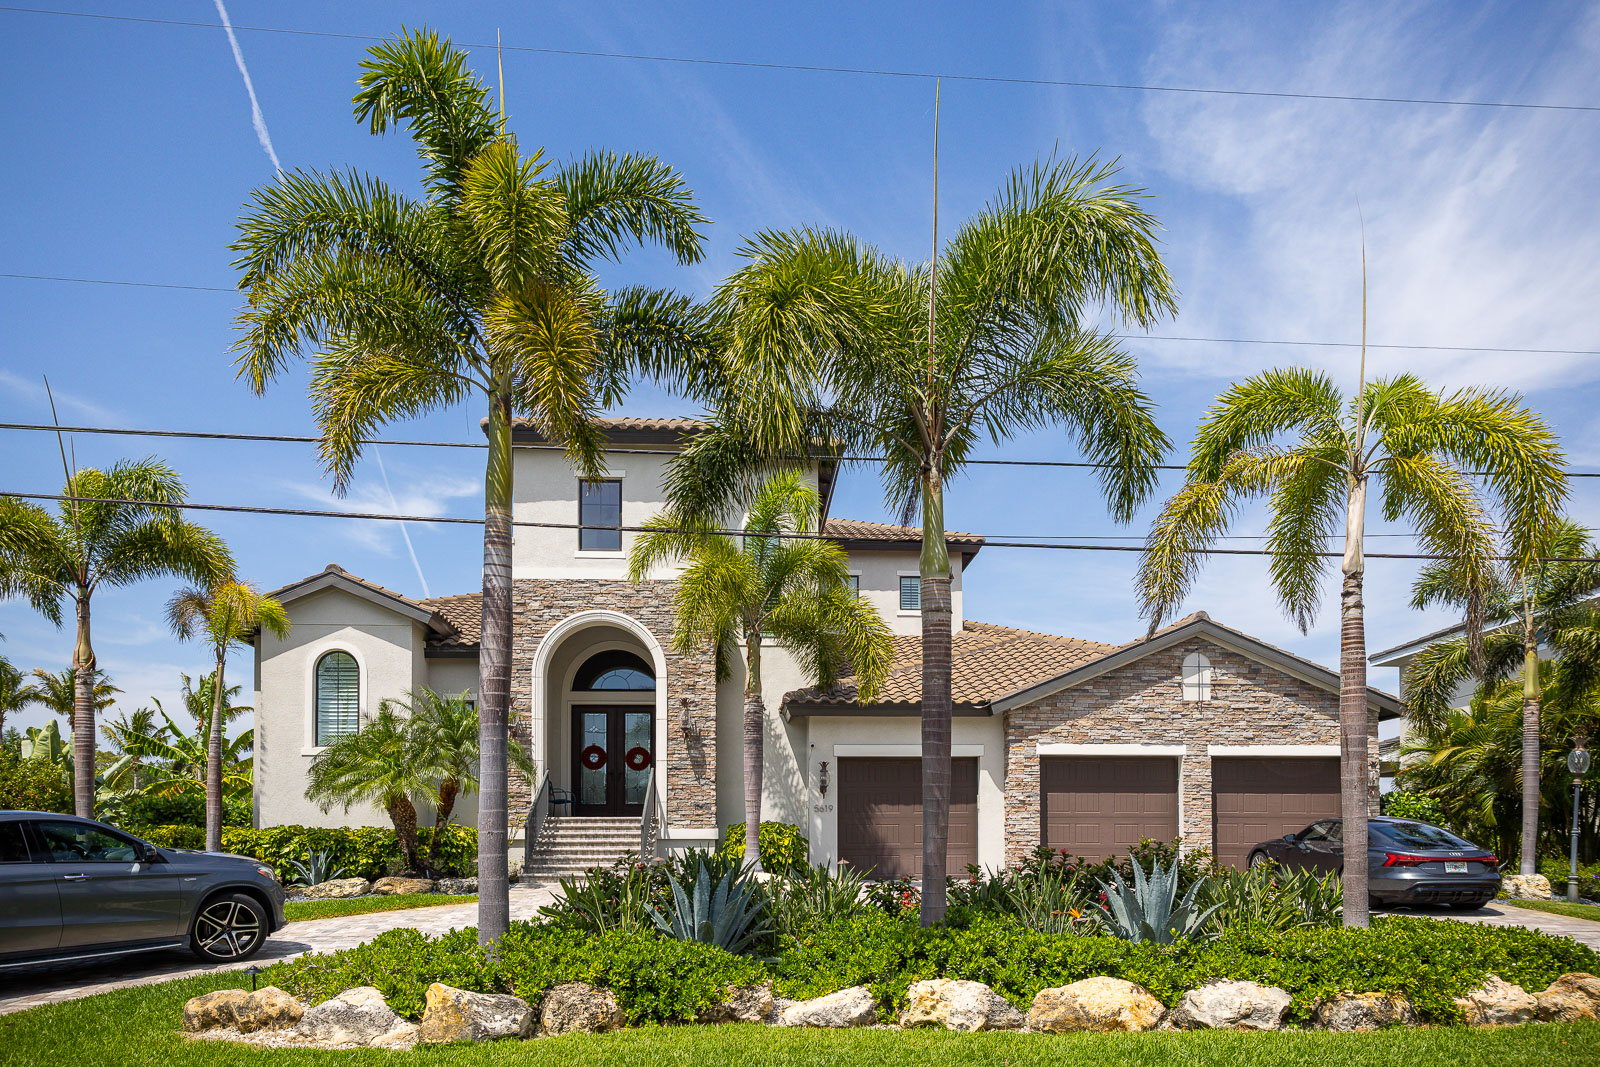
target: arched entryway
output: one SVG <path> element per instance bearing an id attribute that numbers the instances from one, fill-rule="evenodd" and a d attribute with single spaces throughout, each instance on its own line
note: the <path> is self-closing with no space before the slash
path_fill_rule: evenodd
<path id="1" fill-rule="evenodd" d="M 609 648 L 595 652 L 577 666 L 566 698 L 571 709 L 572 777 L 576 815 L 634 816 L 642 812 L 655 755 L 654 709 L 657 680 L 652 666 L 637 654 L 625 648 Z"/>

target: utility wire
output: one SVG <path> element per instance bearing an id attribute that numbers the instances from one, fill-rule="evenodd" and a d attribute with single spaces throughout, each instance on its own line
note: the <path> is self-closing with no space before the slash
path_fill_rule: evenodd
<path id="1" fill-rule="evenodd" d="M 0 495 L 20 499 L 80 503 L 98 503 L 169 509 L 286 516 L 431 523 L 482 526 L 482 518 L 401 514 L 182 502 L 164 502 L 57 494 L 0 491 Z M 514 527 L 562 530 L 602 530 L 638 533 L 655 532 L 693 532 L 716 536 L 745 537 L 750 533 L 737 529 L 689 530 L 661 527 L 603 525 L 529 520 L 511 520 Z M 1144 545 L 1112 545 L 985 539 L 982 547 L 1068 551 L 1142 553 L 1148 550 Z M 759 535 L 770 539 L 831 541 L 852 540 L 846 535 L 818 533 L 778 532 Z M 1214 548 L 1188 550 L 1192 555 L 1272 556 L 1280 554 L 1268 549 Z M 1366 552 L 1366 558 L 1439 561 L 1456 558 L 1447 554 Z M 1600 563 L 1600 557 L 1551 557 L 1538 557 L 1535 562 L 1563 562 Z M 1342 558 L 1343 552 L 1320 552 L 1312 554 L 1322 558 Z M 1515 557 L 1491 556 L 1492 561 L 1515 561 Z"/>
<path id="2" fill-rule="evenodd" d="M 980 83 L 1282 99 L 1582 112 L 1600 112 L 1598 105 L 1293 92 L 1035 78 L 1015 76 L 970 74 L 723 59 L 463 42 L 462 47 L 485 49 L 499 47 L 511 51 L 545 55 L 628 60 L 670 64 L 927 80 L 941 79 Z M 212 29 L 224 28 L 218 23 L 0 5 L 0 12 L 35 14 L 143 24 Z M 390 39 L 374 35 L 265 26 L 232 25 L 234 30 L 321 38 L 377 42 Z"/>
<path id="3" fill-rule="evenodd" d="M 11 430 L 188 439 L 278 443 L 321 444 L 321 437 L 301 435 L 279 435 L 56 425 L 0 422 L 0 430 Z M 1101 469 L 1112 465 L 1085 461 L 1029 460 L 1016 459 L 971 459 L 964 462 L 971 465 L 1082 469 Z M 361 445 L 379 446 L 484 449 L 488 443 L 457 442 L 431 440 L 359 439 Z M 605 451 L 620 454 L 655 455 L 676 455 L 680 450 L 618 447 L 607 447 Z M 846 454 L 832 457 L 823 455 L 799 458 L 820 459 L 831 458 L 838 462 L 882 462 L 882 457 Z M 513 449 L 562 451 L 562 445 L 549 444 L 514 443 Z M 1153 470 L 1182 471 L 1187 467 L 1180 464 L 1152 464 Z M 1600 472 L 1569 471 L 1566 476 L 1580 478 L 1600 478 Z"/>
<path id="4" fill-rule="evenodd" d="M 1358 342 L 1166 335 L 1121 333 L 1108 335 L 1116 339 L 1159 341 L 1358 349 L 1363 346 Z M 1494 354 L 1511 354 L 1600 356 L 1600 350 L 1586 350 L 1423 344 L 1369 344 L 1365 348 L 1400 351 L 1434 351 Z M 168 283 L 0 272 L 0 278 L 146 288 L 156 288 L 237 294 L 241 291 L 235 288 Z"/>

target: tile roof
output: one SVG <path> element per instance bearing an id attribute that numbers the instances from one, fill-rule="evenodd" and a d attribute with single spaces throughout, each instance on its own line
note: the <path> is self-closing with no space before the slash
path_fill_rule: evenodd
<path id="1" fill-rule="evenodd" d="M 848 519 L 830 518 L 824 523 L 823 532 L 844 541 L 870 541 L 920 543 L 922 539 L 921 528 L 892 524 Z M 982 535 L 950 531 L 946 531 L 946 541 L 953 544 L 983 545 L 985 539 Z"/>
<path id="2" fill-rule="evenodd" d="M 419 601 L 420 605 L 437 613 L 456 630 L 456 634 L 432 639 L 428 642 L 429 647 L 456 648 L 476 647 L 481 639 L 481 606 L 482 598 L 480 593 L 461 594 L 429 598 Z"/>
<path id="3" fill-rule="evenodd" d="M 606 430 L 629 431 L 664 432 L 678 431 L 685 432 L 701 429 L 709 424 L 704 420 L 685 418 L 605 417 L 594 419 L 594 425 Z M 538 431 L 535 420 L 524 417 L 517 417 L 512 420 L 513 429 Z"/>
<path id="4" fill-rule="evenodd" d="M 1017 689 L 1044 682 L 1115 651 L 1118 646 L 1087 640 L 1039 633 L 967 619 L 952 639 L 952 696 L 956 706 L 978 706 Z M 917 635 L 896 635 L 891 672 L 874 705 L 916 705 L 921 700 L 921 638 Z M 846 678 L 827 690 L 812 688 L 791 692 L 785 696 L 786 705 L 839 706 L 854 705 L 858 687 L 854 678 Z"/>
<path id="5" fill-rule="evenodd" d="M 323 576 L 331 575 L 434 616 L 435 634 L 429 637 L 429 645 L 447 645 L 464 646 L 476 644 L 482 624 L 477 620 L 475 607 L 470 639 L 466 638 L 466 633 L 453 616 L 441 610 L 439 601 L 453 601 L 470 598 L 475 606 L 481 600 L 480 594 L 469 594 L 464 597 L 450 597 L 420 600 L 407 596 L 351 573 L 334 563 L 329 563 L 322 571 L 279 587 L 265 594 L 274 598 Z"/>

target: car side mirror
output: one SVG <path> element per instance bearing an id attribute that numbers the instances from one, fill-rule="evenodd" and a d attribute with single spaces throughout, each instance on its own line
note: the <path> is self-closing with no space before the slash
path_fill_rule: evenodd
<path id="1" fill-rule="evenodd" d="M 1283 836 L 1283 840 L 1288 843 L 1295 843 L 1297 840 L 1297 835 L 1293 833 L 1288 833 Z"/>
<path id="2" fill-rule="evenodd" d="M 156 847 L 147 843 L 141 845 L 140 854 L 140 862 L 151 864 L 161 863 L 165 862 L 165 858 Z"/>

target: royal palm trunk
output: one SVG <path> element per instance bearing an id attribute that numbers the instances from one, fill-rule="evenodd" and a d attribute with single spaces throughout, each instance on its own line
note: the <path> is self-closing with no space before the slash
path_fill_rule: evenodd
<path id="1" fill-rule="evenodd" d="M 72 722 L 74 764 L 73 772 L 74 810 L 79 817 L 92 818 L 94 814 L 95 792 L 95 724 L 94 693 L 96 669 L 96 658 L 92 648 L 90 626 L 90 602 L 88 590 L 80 586 L 76 601 L 76 639 L 73 662 L 74 672 L 74 707 Z"/>
<path id="2" fill-rule="evenodd" d="M 1364 518 L 1367 484 L 1365 478 L 1353 478 L 1349 489 L 1345 554 L 1342 566 L 1339 699 L 1341 808 L 1343 828 L 1343 922 L 1346 927 L 1365 927 L 1369 924 L 1368 825 L 1370 810 L 1369 734 L 1371 729 L 1367 695 L 1363 592 L 1364 570 Z"/>
<path id="3" fill-rule="evenodd" d="M 761 651 L 760 636 L 758 632 L 747 636 L 747 678 L 744 696 L 743 730 L 744 734 L 744 801 L 746 825 L 744 859 L 754 870 L 760 870 L 759 839 L 764 778 L 764 733 L 765 711 L 761 688 Z"/>
<path id="4" fill-rule="evenodd" d="M 222 762 L 223 716 L 226 688 L 224 679 L 226 654 L 225 646 L 218 649 L 214 671 L 210 721 L 208 732 L 205 777 L 205 838 L 207 851 L 221 851 L 222 801 Z"/>
<path id="5" fill-rule="evenodd" d="M 1541 800 L 1540 763 L 1540 745 L 1541 692 L 1537 643 L 1531 600 L 1524 600 L 1524 632 L 1521 811 L 1519 873 L 1527 875 L 1537 873 L 1538 829 Z"/>
<path id="6" fill-rule="evenodd" d="M 951 683 L 951 575 L 944 526 L 942 485 L 936 473 L 925 474 L 923 497 L 923 538 L 920 563 L 922 658 L 922 710 L 921 729 L 923 825 L 921 922 L 925 926 L 941 921 L 945 915 L 951 768 L 951 728 L 952 710 Z"/>
<path id="7" fill-rule="evenodd" d="M 507 739 L 509 700 L 509 653 L 511 622 L 511 528 L 512 463 L 509 391 L 501 387 L 490 395 L 486 484 L 480 676 L 479 737 L 481 772 L 478 821 L 479 939 L 483 945 L 497 941 L 509 928 L 507 812 Z"/>

